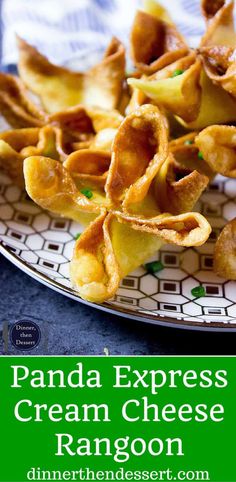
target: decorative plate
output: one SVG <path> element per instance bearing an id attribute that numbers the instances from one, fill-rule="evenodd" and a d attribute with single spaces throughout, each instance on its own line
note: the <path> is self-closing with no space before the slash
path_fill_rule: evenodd
<path id="1" fill-rule="evenodd" d="M 0 252 L 16 265 L 32 277 L 65 295 L 84 303 L 115 314 L 156 324 L 205 330 L 236 330 L 236 282 L 228 281 L 216 276 L 212 270 L 213 250 L 215 241 L 226 222 L 236 216 L 236 180 L 217 177 L 202 196 L 197 209 L 207 217 L 213 229 L 209 240 L 204 246 L 197 248 L 184 248 L 166 244 L 152 259 L 160 259 L 165 268 L 155 275 L 149 274 L 142 266 L 123 280 L 115 298 L 101 305 L 84 302 L 71 287 L 68 270 L 74 244 L 74 237 L 81 229 L 77 223 L 66 219 L 59 218 L 41 209 L 30 200 L 25 192 L 14 186 L 9 178 L 0 173 Z M 205 288 L 206 296 L 195 300 L 190 290 L 200 284 Z M 6 128 L 2 120 L 0 128 Z M 76 59 L 76 68 L 81 63 Z"/>

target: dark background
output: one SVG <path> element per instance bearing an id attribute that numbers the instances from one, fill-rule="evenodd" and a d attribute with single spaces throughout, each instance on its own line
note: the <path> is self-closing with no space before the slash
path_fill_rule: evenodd
<path id="1" fill-rule="evenodd" d="M 0 256 L 0 329 L 4 326 L 10 328 L 13 322 L 23 319 L 30 319 L 37 322 L 41 329 L 42 338 L 39 346 L 27 354 L 74 355 L 104 355 L 104 348 L 108 348 L 110 355 L 201 355 L 223 355 L 227 354 L 232 355 L 236 354 L 235 342 L 236 333 L 202 332 L 160 327 L 123 318 L 102 312 L 65 297 L 40 284 L 14 266 L 2 256 Z M 0 345 L 0 354 L 20 354 L 20 352 L 14 349 L 10 342 L 4 344 L 2 339 Z"/>

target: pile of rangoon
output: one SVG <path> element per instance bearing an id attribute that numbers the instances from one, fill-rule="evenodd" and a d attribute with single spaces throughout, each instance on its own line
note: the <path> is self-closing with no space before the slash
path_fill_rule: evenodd
<path id="1" fill-rule="evenodd" d="M 191 211 L 209 182 L 218 173 L 231 178 L 236 178 L 236 57 L 236 37 L 233 20 L 233 3 L 220 0 L 206 0 L 202 2 L 202 9 L 206 22 L 206 33 L 202 38 L 198 49 L 190 49 L 165 9 L 153 0 L 145 0 L 143 9 L 137 12 L 132 27 L 130 41 L 131 54 L 135 69 L 131 75 L 127 75 L 125 68 L 125 49 L 120 41 L 113 37 L 100 63 L 85 73 L 75 72 L 53 64 L 33 47 L 19 37 L 19 77 L 0 73 L 0 110 L 13 129 L 0 133 L 0 167 L 19 185 L 24 187 L 33 201 L 43 208 L 81 223 L 86 228 L 76 242 L 70 271 L 72 283 L 83 299 L 99 302 L 109 299 L 115 294 L 123 277 L 140 265 L 164 243 L 171 243 L 180 246 L 199 246 L 206 242 L 211 232 L 210 224 L 200 213 Z M 214 269 L 220 276 L 236 280 L 236 218 L 225 226 L 216 244 L 214 256 Z M 38 96 L 40 103 L 33 104 L 27 90 Z"/>

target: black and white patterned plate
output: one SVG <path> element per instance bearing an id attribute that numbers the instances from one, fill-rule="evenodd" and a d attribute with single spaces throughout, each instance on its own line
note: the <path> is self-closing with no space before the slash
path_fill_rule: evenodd
<path id="1" fill-rule="evenodd" d="M 213 229 L 209 240 L 203 247 L 187 249 L 166 244 L 152 259 L 160 259 L 165 268 L 156 275 L 150 274 L 141 266 L 123 280 L 114 299 L 101 305 L 93 304 L 97 308 L 127 317 L 157 324 L 195 329 L 228 330 L 236 330 L 236 282 L 225 280 L 216 276 L 212 269 L 212 259 L 214 244 L 224 224 L 236 216 L 236 180 L 217 177 L 203 195 L 196 209 L 207 217 Z M 59 218 L 41 209 L 30 200 L 25 192 L 14 186 L 9 178 L 0 173 L 0 252 L 25 272 L 50 287 L 80 302 L 84 302 L 71 287 L 68 268 L 74 244 L 74 237 L 82 228 L 76 223 L 66 219 Z M 205 288 L 206 296 L 197 299 L 192 296 L 191 290 L 200 284 Z"/>

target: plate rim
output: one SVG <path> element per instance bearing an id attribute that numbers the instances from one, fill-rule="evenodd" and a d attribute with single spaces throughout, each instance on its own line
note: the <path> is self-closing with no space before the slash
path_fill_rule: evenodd
<path id="1" fill-rule="evenodd" d="M 196 322 L 187 321 L 169 317 L 161 316 L 157 314 L 155 315 L 139 312 L 138 316 L 131 310 L 117 306 L 116 308 L 111 308 L 108 303 L 99 304 L 90 302 L 82 299 L 72 288 L 63 286 L 58 282 L 52 279 L 45 274 L 38 271 L 28 263 L 15 254 L 0 241 L 0 253 L 22 271 L 37 281 L 59 293 L 87 306 L 118 316 L 129 319 L 154 325 L 166 327 L 196 331 L 219 332 L 236 332 L 236 322 L 228 323 L 227 326 L 222 326 L 222 322 L 212 322 L 208 323 L 203 320 Z"/>

